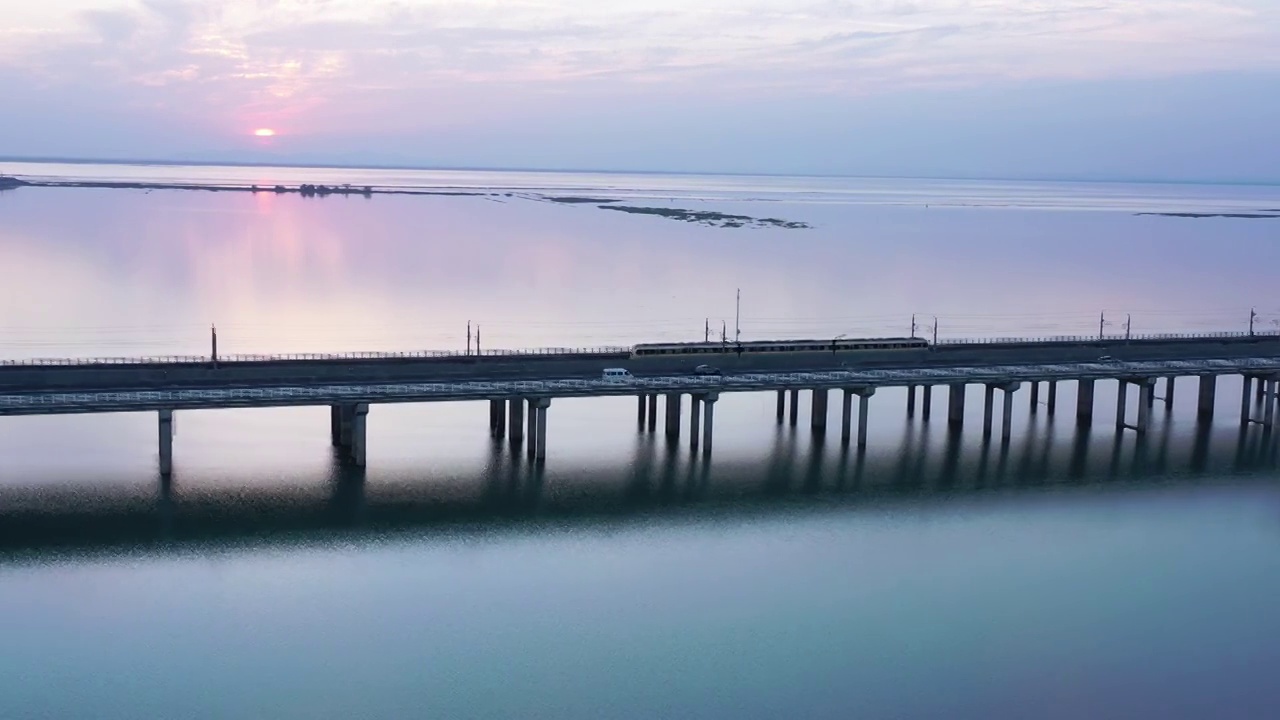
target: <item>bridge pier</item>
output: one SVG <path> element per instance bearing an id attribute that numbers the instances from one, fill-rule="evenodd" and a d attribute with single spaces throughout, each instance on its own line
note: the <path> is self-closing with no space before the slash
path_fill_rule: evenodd
<path id="1" fill-rule="evenodd" d="M 924 385 L 922 388 L 922 409 L 921 407 L 922 420 L 926 422 L 931 418 L 931 405 L 932 385 Z"/>
<path id="2" fill-rule="evenodd" d="M 789 424 L 793 427 L 797 425 L 798 421 L 799 389 L 793 389 L 789 391 L 790 397 L 789 420 Z"/>
<path id="3" fill-rule="evenodd" d="M 907 385 L 907 418 L 914 418 L 915 412 L 917 389 L 915 385 Z"/>
<path id="4" fill-rule="evenodd" d="M 674 440 L 678 440 L 680 432 L 681 393 L 667 393 L 665 401 L 665 411 L 664 429 L 666 437 Z"/>
<path id="5" fill-rule="evenodd" d="M 508 433 L 510 443 L 514 446 L 520 444 L 524 438 L 524 415 L 525 403 L 522 398 L 512 398 L 508 400 L 508 408 L 509 412 L 508 421 Z"/>
<path id="6" fill-rule="evenodd" d="M 1082 428 L 1091 426 L 1093 421 L 1095 398 L 1095 389 L 1096 379 L 1079 379 L 1077 383 L 1077 406 L 1076 410 L 1077 426 Z"/>
<path id="7" fill-rule="evenodd" d="M 501 399 L 490 400 L 490 428 L 491 436 L 496 439 L 502 439 L 506 432 L 506 401 Z"/>
<path id="8" fill-rule="evenodd" d="M 547 417 L 547 412 L 550 402 L 550 398 L 538 398 L 535 405 L 537 421 L 536 422 L 536 441 L 535 460 L 539 462 L 545 461 L 546 453 Z"/>
<path id="9" fill-rule="evenodd" d="M 962 383 L 956 383 L 949 386 L 948 417 L 948 424 L 950 428 L 957 429 L 963 427 L 965 405 L 966 385 Z"/>
<path id="10" fill-rule="evenodd" d="M 859 397 L 858 422 L 858 448 L 866 448 L 867 441 L 869 400 L 875 393 L 875 387 L 843 389 L 841 438 L 842 444 L 849 444 L 852 432 L 852 399 L 855 395 Z"/>
<path id="11" fill-rule="evenodd" d="M 1199 379 L 1199 391 L 1198 396 L 1197 419 L 1202 422 L 1210 421 L 1213 417 L 1216 398 L 1217 375 L 1201 375 Z"/>
<path id="12" fill-rule="evenodd" d="M 825 432 L 827 422 L 829 393 L 828 389 L 823 389 L 815 388 L 811 390 L 811 429 L 816 435 Z"/>
<path id="13" fill-rule="evenodd" d="M 650 433 L 656 432 L 658 400 L 657 394 L 653 393 L 648 393 L 647 398 L 648 411 L 647 414 L 647 428 Z"/>
<path id="14" fill-rule="evenodd" d="M 331 441 L 332 446 L 337 447 L 342 445 L 342 430 L 343 420 L 342 407 L 339 405 L 330 405 Z"/>
<path id="15" fill-rule="evenodd" d="M 1250 397 L 1250 393 L 1254 379 L 1251 375 L 1243 374 L 1243 384 L 1241 404 L 1241 424 L 1246 425 L 1250 422 L 1251 416 Z"/>
<path id="16" fill-rule="evenodd" d="M 781 389 L 776 391 L 777 395 L 776 400 L 776 418 L 778 425 L 783 423 L 786 406 L 786 391 Z"/>
<path id="17" fill-rule="evenodd" d="M 704 416 L 703 429 L 703 452 L 704 456 L 710 456 L 712 449 L 714 414 L 714 408 L 720 394 L 716 392 L 708 392 L 703 397 Z"/>
<path id="18" fill-rule="evenodd" d="M 1176 381 L 1176 377 L 1172 376 L 1166 377 L 1164 397 L 1166 412 L 1172 411 L 1174 399 L 1174 394 Z"/>
<path id="19" fill-rule="evenodd" d="M 985 385 L 984 402 L 983 437 L 985 441 L 990 439 L 993 430 L 994 408 L 994 395 L 997 388 L 1003 392 L 1002 417 L 1002 440 L 1006 441 L 1010 439 L 1012 430 L 1013 400 L 1014 394 L 1020 386 L 1019 382 L 999 384 L 989 384 Z"/>
<path id="20" fill-rule="evenodd" d="M 338 406 L 339 410 L 339 440 L 338 444 L 341 448 L 346 449 L 350 447 L 352 440 L 352 426 L 354 414 L 354 405 L 350 404 L 342 404 Z"/>
<path id="21" fill-rule="evenodd" d="M 1117 393 L 1117 411 L 1116 426 L 1118 430 L 1133 429 L 1140 435 L 1145 434 L 1149 426 L 1151 412 L 1153 405 L 1153 393 L 1156 380 L 1152 378 L 1120 378 Z M 1126 419 L 1127 401 L 1127 388 L 1129 384 L 1137 385 L 1139 390 L 1137 423 L 1133 425 L 1128 424 Z"/>
<path id="22" fill-rule="evenodd" d="M 1011 439 L 1012 427 L 1013 405 L 1014 394 L 1021 385 L 1015 382 L 1003 386 L 1002 389 L 1004 394 L 1003 398 L 1002 419 L 1002 441 L 1006 443 Z"/>
<path id="23" fill-rule="evenodd" d="M 638 405 L 637 424 L 638 428 L 643 429 L 645 423 L 646 413 L 646 396 L 642 394 L 637 396 Z"/>
<path id="24" fill-rule="evenodd" d="M 536 398 L 526 398 L 523 402 L 527 405 L 525 422 L 526 428 L 527 454 L 531 459 L 536 452 L 537 432 L 537 423 Z"/>
<path id="25" fill-rule="evenodd" d="M 370 406 L 366 403 L 361 403 L 350 406 L 350 433 L 349 458 L 356 467 L 364 468 L 366 464 L 367 432 L 367 417 Z"/>
<path id="26" fill-rule="evenodd" d="M 1037 414 L 1039 401 L 1040 381 L 1032 381 L 1030 384 L 1029 404 L 1030 414 Z"/>
<path id="27" fill-rule="evenodd" d="M 1053 417 L 1056 411 L 1057 389 L 1058 382 L 1055 380 L 1048 381 L 1047 410 L 1048 417 Z"/>
<path id="28" fill-rule="evenodd" d="M 172 467 L 174 427 L 173 418 L 174 414 L 173 410 L 163 409 L 158 411 L 159 469 L 162 476 L 167 477 L 171 475 Z"/>
<path id="29" fill-rule="evenodd" d="M 1265 429 L 1270 430 L 1273 428 L 1276 408 L 1276 388 L 1277 382 L 1275 377 L 1269 377 L 1265 380 L 1263 425 Z"/>
<path id="30" fill-rule="evenodd" d="M 700 444 L 700 440 L 702 401 L 702 396 L 697 394 L 691 394 L 690 413 L 690 446 L 691 452 L 696 452 Z M 779 411 L 779 422 L 781 422 L 781 411 Z M 780 399 L 783 391 L 778 391 Z"/>

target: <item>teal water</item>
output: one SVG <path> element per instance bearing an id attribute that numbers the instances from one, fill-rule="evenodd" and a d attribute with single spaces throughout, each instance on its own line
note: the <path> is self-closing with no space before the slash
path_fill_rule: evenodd
<path id="1" fill-rule="evenodd" d="M 369 468 L 357 474 L 335 462 L 324 408 L 179 413 L 173 481 L 156 477 L 154 416 L 0 418 L 0 717 L 545 718 L 1259 718 L 1274 715 L 1280 530 L 1275 438 L 1238 430 L 1239 380 L 1223 379 L 1214 427 L 1196 430 L 1193 385 L 1183 384 L 1144 442 L 1111 432 L 1112 386 L 1099 384 L 1094 431 L 1077 433 L 1069 386 L 1053 419 L 1019 393 L 1009 448 L 983 444 L 975 402 L 959 435 L 945 432 L 945 400 L 935 394 L 934 423 L 906 420 L 902 392 L 876 393 L 866 455 L 774 422 L 772 395 L 726 397 L 717 407 L 715 456 L 704 465 L 685 446 L 636 431 L 633 400 L 556 401 L 549 414 L 548 464 L 540 473 L 487 438 L 482 404 L 375 407 L 369 417 Z M 224 353 L 463 347 L 467 320 L 483 326 L 489 347 L 700 339 L 706 325 L 733 324 L 735 289 L 743 288 L 743 337 L 903 333 L 915 313 L 947 335 L 1091 333 L 1104 312 L 1110 333 L 1129 314 L 1139 331 L 1242 330 L 1253 307 L 1263 327 L 1276 327 L 1274 221 L 1138 217 L 1138 210 L 1280 208 L 1273 189 L 716 179 L 618 178 L 601 191 L 662 203 L 804 220 L 812 231 L 711 228 L 523 198 L 386 197 L 307 200 L 295 196 L 27 188 L 0 193 L 0 357 L 202 352 L 213 321 Z M 488 175 L 463 180 L 535 194 L 592 186 L 592 178 Z M 457 176 L 397 180 L 448 186 Z"/>

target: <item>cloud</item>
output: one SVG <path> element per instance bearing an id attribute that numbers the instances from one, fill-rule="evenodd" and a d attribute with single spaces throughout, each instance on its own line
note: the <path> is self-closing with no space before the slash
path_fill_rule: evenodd
<path id="1" fill-rule="evenodd" d="M 97 122 L 82 141 L 103 138 L 103 147 L 183 147 L 241 148 L 245 129 L 267 124 L 283 130 L 275 148 L 332 137 L 354 150 L 378 137 L 411 137 L 453 129 L 490 128 L 520 134 L 529 123 L 564 124 L 607 108 L 617 133 L 660 115 L 675 123 L 681 113 L 738 122 L 727 108 L 774 104 L 819 110 L 902 93 L 932 93 L 1073 80 L 1086 82 L 1280 70 L 1280 3 L 1264 0 L 920 0 L 503 0 L 67 0 L 32 10 L 21 0 L 0 0 L 0 17 L 16 18 L 0 29 L 0 93 L 17 109 L 0 117 L 0 153 L 30 154 L 29 148 L 67 144 L 42 128 L 40 118 L 76 112 Z M 591 135 L 609 128 L 580 127 L 579 132 Z"/>

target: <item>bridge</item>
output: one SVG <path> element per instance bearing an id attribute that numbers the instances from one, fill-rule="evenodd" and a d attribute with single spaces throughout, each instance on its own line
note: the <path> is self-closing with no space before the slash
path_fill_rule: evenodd
<path id="1" fill-rule="evenodd" d="M 330 355 L 258 355 L 0 360 L 0 415 L 157 412 L 159 471 L 167 477 L 173 470 L 173 413 L 181 410 L 326 405 L 331 408 L 331 440 L 356 468 L 367 464 L 366 416 L 374 404 L 486 400 L 490 407 L 490 435 L 509 439 L 514 450 L 524 446 L 532 462 L 545 462 L 548 409 L 556 398 L 635 396 L 638 426 L 656 431 L 659 398 L 664 399 L 664 431 L 673 440 L 682 437 L 682 399 L 689 396 L 689 447 L 711 455 L 716 403 L 725 392 L 776 392 L 777 422 L 797 423 L 801 391 L 810 394 L 810 426 L 815 433 L 826 432 L 831 391 L 840 393 L 840 441 L 866 448 L 870 401 L 881 388 L 906 387 L 909 415 L 931 420 L 933 388 L 946 388 L 948 426 L 962 427 L 968 387 L 984 390 L 983 436 L 994 435 L 997 392 L 1001 400 L 1001 441 L 1010 441 L 1013 394 L 1027 386 L 1034 411 L 1044 388 L 1047 413 L 1055 414 L 1059 383 L 1075 384 L 1077 425 L 1091 426 L 1095 411 L 1094 392 L 1097 381 L 1118 382 L 1116 428 L 1147 433 L 1157 383 L 1163 379 L 1163 401 L 1171 407 L 1177 378 L 1198 378 L 1197 420 L 1208 422 L 1214 414 L 1218 378 L 1227 374 L 1244 376 L 1240 421 L 1273 429 L 1280 367 L 1280 333 L 1206 333 L 1186 335 L 1008 338 L 941 342 L 919 350 L 751 354 L 734 352 L 732 343 L 719 355 L 637 357 L 627 348 L 552 348 L 521 351 L 377 353 Z M 1137 417 L 1131 422 L 1125 411 L 1129 388 L 1138 392 Z M 611 367 L 628 367 L 634 378 L 603 378 L 602 370 Z M 723 375 L 694 375 L 695 365 L 714 362 Z"/>

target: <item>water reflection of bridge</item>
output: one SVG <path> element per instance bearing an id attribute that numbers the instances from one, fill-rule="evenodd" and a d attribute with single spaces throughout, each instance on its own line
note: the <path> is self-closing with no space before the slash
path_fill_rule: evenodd
<path id="1" fill-rule="evenodd" d="M 227 542 L 294 542 L 422 530 L 457 532 L 570 523 L 626 522 L 637 517 L 734 517 L 890 502 L 937 503 L 960 497 L 1027 495 L 1048 489 L 1082 492 L 1260 481 L 1277 468 L 1277 442 L 1261 428 L 1215 428 L 1204 425 L 1182 430 L 1169 423 L 1145 438 L 1041 426 L 1015 444 L 982 441 L 922 426 L 910 430 L 896 448 L 868 454 L 782 427 L 761 457 L 719 457 L 714 464 L 680 451 L 678 444 L 651 435 L 639 434 L 630 461 L 554 468 L 503 452 L 502 442 L 495 442 L 486 465 L 461 474 L 453 468 L 434 477 L 409 470 L 366 485 L 363 472 L 335 459 L 329 478 L 290 478 L 270 487 L 239 477 L 197 493 L 165 481 L 151 497 L 99 487 L 62 496 L 12 487 L 0 491 L 0 550 L 14 557 L 52 549 L 99 550 L 134 546 L 153 549 Z"/>

